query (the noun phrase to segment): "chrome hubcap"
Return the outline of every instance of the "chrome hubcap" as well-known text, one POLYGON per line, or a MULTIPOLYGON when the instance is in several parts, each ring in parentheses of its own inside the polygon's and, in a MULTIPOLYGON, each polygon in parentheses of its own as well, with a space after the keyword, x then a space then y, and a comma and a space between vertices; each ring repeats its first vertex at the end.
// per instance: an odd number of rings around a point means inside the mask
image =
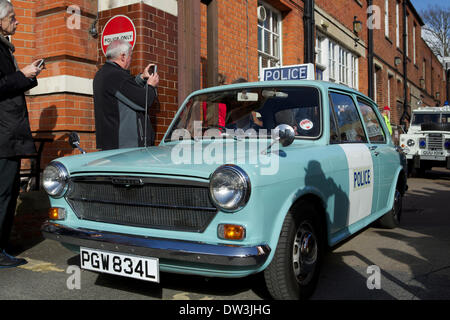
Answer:
POLYGON ((317 255, 318 251, 317 242, 313 229, 308 223, 302 224, 297 231, 294 241, 293 250, 293 267, 294 273, 298 281, 301 282, 309 281, 309 279, 315 269, 317 261, 317 255))

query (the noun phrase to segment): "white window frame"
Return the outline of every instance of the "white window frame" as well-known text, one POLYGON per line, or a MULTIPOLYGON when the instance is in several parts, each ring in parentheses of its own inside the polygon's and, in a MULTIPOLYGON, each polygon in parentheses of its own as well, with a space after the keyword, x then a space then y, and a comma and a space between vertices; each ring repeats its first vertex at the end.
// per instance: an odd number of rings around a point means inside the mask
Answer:
POLYGON ((263 67, 263 58, 267 58, 269 62, 268 67, 282 66, 282 49, 283 51, 282 42, 282 16, 280 12, 271 6, 264 2, 259 1, 257 6, 264 6, 266 10, 267 14, 267 19, 269 19, 269 30, 263 26, 261 27, 258 22, 257 29, 258 27, 258 65, 259 71, 259 75, 263 67), (264 52, 265 44, 265 34, 269 32, 270 40, 270 46, 269 53, 264 52), (273 45, 275 36, 278 37, 278 52, 279 56, 275 56, 274 54, 276 51, 273 45), (277 16, 277 25, 278 33, 274 32, 273 16, 277 16), (259 39, 259 30, 262 29, 262 37, 263 38, 259 39), (260 44, 261 40, 261 50, 259 50, 260 44))
POLYGON ((332 83, 336 81, 338 77, 335 76, 337 75, 336 68, 337 64, 336 57, 336 49, 336 45, 333 41, 329 40, 328 51, 328 66, 329 74, 328 72, 329 79, 332 83))
POLYGON ((373 83, 374 87, 374 99, 373 99, 376 104, 377 102, 377 86, 378 88, 377 83, 377 72, 376 68, 375 68, 373 76, 374 84, 373 83))
POLYGON ((399 2, 396 2, 396 45, 399 49, 400 45, 400 28, 399 21, 400 23, 399 10, 399 2))
POLYGON ((357 90, 359 90, 359 64, 359 60, 357 56, 352 54, 350 54, 351 63, 351 67, 350 71, 351 75, 351 87, 357 90))
POLYGON ((389 37, 389 0, 385 0, 385 35, 388 39, 389 37))
POLYGON ((338 61, 339 71, 338 79, 341 84, 348 85, 349 82, 348 79, 348 51, 343 48, 339 46, 338 47, 339 57, 338 61))
POLYGON ((319 36, 322 55, 322 62, 324 65, 316 62, 316 68, 323 70, 323 79, 332 82, 339 83, 358 90, 359 88, 359 71, 358 56, 353 53, 349 50, 338 43, 324 36, 319 36))
POLYGON ((412 34, 413 40, 413 61, 415 65, 416 63, 416 29, 417 27, 414 23, 413 28, 413 36, 412 34))
POLYGON ((316 52, 315 61, 319 66, 323 67, 325 66, 323 56, 324 58, 324 50, 323 46, 325 38, 325 37, 320 34, 316 32, 315 48, 316 52))
POLYGON ((388 74, 387 92, 387 93, 388 99, 388 100, 387 104, 390 109, 391 107, 391 79, 394 77, 388 74))

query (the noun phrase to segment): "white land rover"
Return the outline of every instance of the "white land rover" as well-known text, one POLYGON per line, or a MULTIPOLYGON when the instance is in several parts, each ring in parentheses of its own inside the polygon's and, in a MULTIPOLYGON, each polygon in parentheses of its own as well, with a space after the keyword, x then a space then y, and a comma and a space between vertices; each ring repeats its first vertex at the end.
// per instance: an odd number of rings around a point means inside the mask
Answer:
POLYGON ((450 170, 450 106, 443 107, 422 107, 412 112, 411 124, 407 133, 400 136, 400 145, 406 155, 408 163, 408 171, 414 175, 423 175, 424 171, 432 168, 430 167, 445 167, 450 170))

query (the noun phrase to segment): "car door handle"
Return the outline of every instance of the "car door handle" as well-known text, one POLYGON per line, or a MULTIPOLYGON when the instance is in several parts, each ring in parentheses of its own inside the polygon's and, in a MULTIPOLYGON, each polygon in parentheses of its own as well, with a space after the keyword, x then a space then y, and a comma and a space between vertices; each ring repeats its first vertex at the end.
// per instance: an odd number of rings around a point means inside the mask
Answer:
POLYGON ((377 146, 370 146, 369 149, 372 153, 373 151, 374 156, 378 156, 379 154, 380 153, 375 150, 379 147, 377 146))

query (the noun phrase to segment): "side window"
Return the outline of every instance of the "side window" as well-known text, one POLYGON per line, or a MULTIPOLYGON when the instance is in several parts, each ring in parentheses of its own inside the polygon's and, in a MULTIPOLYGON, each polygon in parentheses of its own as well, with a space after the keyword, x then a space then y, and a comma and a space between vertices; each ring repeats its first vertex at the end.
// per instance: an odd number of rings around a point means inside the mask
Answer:
POLYGON ((340 143, 339 135, 337 129, 335 117, 333 110, 332 104, 330 98, 330 109, 329 107, 330 115, 330 143, 333 144, 340 143))
POLYGON ((348 95, 332 92, 331 91, 330 97, 335 115, 336 115, 339 136, 341 143, 367 143, 367 139, 365 135, 361 121, 355 105, 352 98, 348 95))
POLYGON ((372 143, 385 143, 386 141, 384 133, 382 127, 376 114, 372 106, 365 102, 358 99, 359 107, 366 127, 369 140, 372 143))

